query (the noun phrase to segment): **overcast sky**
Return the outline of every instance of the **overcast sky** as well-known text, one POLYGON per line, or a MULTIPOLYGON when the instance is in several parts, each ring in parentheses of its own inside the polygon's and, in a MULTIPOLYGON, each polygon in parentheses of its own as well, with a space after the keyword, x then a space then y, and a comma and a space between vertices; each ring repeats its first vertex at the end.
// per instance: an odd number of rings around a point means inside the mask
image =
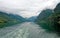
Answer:
POLYGON ((18 14, 19 15, 25 18, 28 18, 32 16, 37 16, 40 12, 42 10, 47 8, 54 9, 56 5, 60 2, 60 0, 0 0, 0 11, 4 11, 8 13, 18 14))

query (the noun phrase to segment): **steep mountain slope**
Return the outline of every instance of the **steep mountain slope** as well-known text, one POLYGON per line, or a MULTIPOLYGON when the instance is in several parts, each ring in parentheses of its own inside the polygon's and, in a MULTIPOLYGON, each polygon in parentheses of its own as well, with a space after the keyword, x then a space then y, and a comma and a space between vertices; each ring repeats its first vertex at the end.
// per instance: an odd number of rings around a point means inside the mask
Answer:
POLYGON ((60 3, 59 3, 54 10, 56 12, 54 13, 59 13, 60 11, 60 3))
MULTIPOLYGON (((56 32, 56 33, 60 34, 60 3, 59 3, 54 10, 54 14, 51 10, 50 14, 45 14, 49 12, 44 13, 46 12, 43 13, 42 11, 43 14, 40 14, 37 18, 36 23, 38 24, 43 28, 47 30, 56 32), (41 19, 41 17, 42 17, 42 18, 41 19)), ((43 11, 44 11, 44 10, 43 9, 43 11)))
POLYGON ((39 14, 39 15, 36 20, 38 23, 38 21, 41 22, 39 21, 44 20, 48 18, 53 12, 52 10, 48 9, 44 10, 39 14))
POLYGON ((57 31, 60 36, 60 3, 59 3, 54 10, 54 15, 53 13, 54 17, 54 25, 53 25, 55 29, 56 33, 57 31))
POLYGON ((25 21, 25 19, 20 16, 12 14, 8 14, 4 12, 1 12, 0 10, 0 27, 2 27, 14 25, 25 21))
POLYGON ((51 21, 52 20, 50 16, 54 13, 53 12, 51 9, 47 9, 45 10, 44 10, 40 13, 35 22, 45 29, 47 30, 51 30, 53 28, 50 27, 51 21))

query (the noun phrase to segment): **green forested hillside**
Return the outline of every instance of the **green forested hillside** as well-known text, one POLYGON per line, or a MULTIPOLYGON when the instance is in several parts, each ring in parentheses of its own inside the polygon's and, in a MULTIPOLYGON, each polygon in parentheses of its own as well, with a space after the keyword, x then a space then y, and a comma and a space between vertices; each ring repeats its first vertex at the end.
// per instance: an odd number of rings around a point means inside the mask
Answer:
POLYGON ((57 22, 60 23, 60 21, 58 21, 58 18, 60 18, 60 2, 53 11, 51 11, 47 9, 42 11, 37 18, 35 22, 40 25, 41 27, 49 31, 57 31, 58 29, 60 29, 60 26, 58 28, 57 22), (49 11, 49 12, 48 12, 49 11), (54 12, 53 12, 54 11, 54 12))
POLYGON ((52 15, 53 14, 53 11, 51 9, 47 9, 42 11, 43 11, 40 13, 39 16, 37 17, 36 21, 35 21, 37 24, 39 24, 40 26, 43 27, 44 29, 48 29, 51 30, 50 27, 48 26, 50 22, 50 20, 49 19, 52 19, 50 18, 50 15, 52 15), (49 18, 49 19, 48 19, 49 18))
POLYGON ((11 14, 8 14, 0 11, 0 28, 13 25, 18 24, 24 22, 25 19, 20 16, 11 14))

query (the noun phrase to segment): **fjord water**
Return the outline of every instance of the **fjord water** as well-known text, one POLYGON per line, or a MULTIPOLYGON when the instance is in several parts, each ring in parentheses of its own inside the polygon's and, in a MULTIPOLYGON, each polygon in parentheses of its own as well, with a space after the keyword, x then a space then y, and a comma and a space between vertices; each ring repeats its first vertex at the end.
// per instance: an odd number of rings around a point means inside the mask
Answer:
POLYGON ((38 27, 40 26, 32 22, 24 22, 24 23, 11 26, 3 28, 0 28, 0 38, 60 38, 58 37, 57 36, 57 35, 53 33, 47 33, 44 28, 43 30, 41 27, 38 27))

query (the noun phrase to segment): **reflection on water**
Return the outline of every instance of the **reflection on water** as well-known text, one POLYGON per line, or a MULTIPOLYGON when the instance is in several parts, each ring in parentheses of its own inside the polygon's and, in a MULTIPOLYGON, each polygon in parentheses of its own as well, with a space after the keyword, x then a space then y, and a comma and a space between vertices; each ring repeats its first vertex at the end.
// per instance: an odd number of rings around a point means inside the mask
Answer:
POLYGON ((11 26, 4 28, 0 29, 0 38, 60 38, 60 37, 59 37, 54 33, 47 33, 44 28, 43 30, 41 27, 38 27, 40 26, 32 22, 24 22, 24 23, 13 26, 11 26))

